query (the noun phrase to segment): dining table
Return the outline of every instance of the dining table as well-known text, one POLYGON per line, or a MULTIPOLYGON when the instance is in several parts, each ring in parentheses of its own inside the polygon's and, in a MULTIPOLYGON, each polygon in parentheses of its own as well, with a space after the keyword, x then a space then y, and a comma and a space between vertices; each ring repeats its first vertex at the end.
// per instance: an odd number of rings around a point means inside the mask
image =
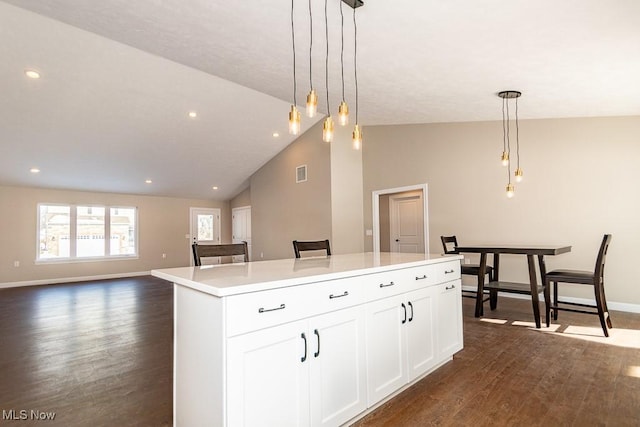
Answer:
MULTIPOLYGON (((475 317, 481 317, 483 313, 483 297, 485 289, 492 293, 490 300, 491 310, 497 309, 497 292, 503 292, 530 295, 532 303, 533 312, 536 328, 541 328, 539 305, 539 293, 544 291, 544 278, 546 274, 545 256, 554 256, 572 251, 571 246, 563 245, 497 245, 482 245, 460 246, 456 247, 457 253, 476 253, 480 255, 475 311, 475 317), (519 283, 500 280, 499 275, 500 254, 526 255, 528 264, 529 283, 519 283), (485 284, 485 278, 488 254, 493 254, 493 271, 489 282, 485 284), (540 275, 540 284, 538 283, 535 264, 537 258, 540 275)), ((550 302, 548 292, 545 292, 545 304, 549 307, 550 302)), ((546 309, 546 325, 549 326, 549 310, 546 309)))

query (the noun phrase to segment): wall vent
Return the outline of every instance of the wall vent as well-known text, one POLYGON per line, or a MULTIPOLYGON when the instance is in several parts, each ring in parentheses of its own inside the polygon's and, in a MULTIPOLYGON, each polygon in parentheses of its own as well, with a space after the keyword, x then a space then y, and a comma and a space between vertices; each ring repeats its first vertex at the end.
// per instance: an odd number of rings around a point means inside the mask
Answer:
POLYGON ((303 165, 296 167, 296 183, 299 183, 307 181, 307 165, 303 165))

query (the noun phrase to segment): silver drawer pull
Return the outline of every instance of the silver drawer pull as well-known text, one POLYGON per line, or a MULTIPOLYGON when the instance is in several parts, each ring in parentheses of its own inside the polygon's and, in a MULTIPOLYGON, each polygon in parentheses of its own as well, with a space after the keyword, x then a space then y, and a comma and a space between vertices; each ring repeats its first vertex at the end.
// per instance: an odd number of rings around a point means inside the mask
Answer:
POLYGON ((344 293, 340 295, 336 295, 332 294, 328 297, 331 299, 333 299, 348 296, 348 291, 344 291, 344 293))
POLYGON ((267 309, 263 308, 259 308, 258 312, 261 313, 269 312, 274 311, 285 309, 285 305, 284 303, 279 306, 279 307, 267 309))
POLYGON ((381 284, 379 285, 381 289, 382 288, 387 287, 395 285, 396 284, 392 281, 388 284, 381 284))
POLYGON ((416 280, 420 280, 427 279, 427 275, 426 274, 420 277, 416 276, 415 279, 416 280))
POLYGON ((445 274, 450 274, 455 272, 455 270, 453 269, 449 270, 447 270, 446 269, 445 274))
POLYGON ((448 286, 444 288, 446 289, 444 290, 448 290, 455 289, 455 285, 451 285, 449 288, 448 286))

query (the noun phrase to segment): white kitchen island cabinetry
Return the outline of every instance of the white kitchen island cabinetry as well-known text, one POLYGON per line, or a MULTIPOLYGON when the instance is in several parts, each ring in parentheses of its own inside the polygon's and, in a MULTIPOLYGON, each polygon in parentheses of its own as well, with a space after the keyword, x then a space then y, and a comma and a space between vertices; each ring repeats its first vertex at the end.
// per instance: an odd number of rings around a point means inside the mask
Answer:
POLYGON ((359 253, 318 258, 265 261, 236 264, 154 270, 152 275, 174 282, 174 426, 338 426, 353 420, 448 360, 462 347, 462 330, 459 256, 387 253, 359 253))

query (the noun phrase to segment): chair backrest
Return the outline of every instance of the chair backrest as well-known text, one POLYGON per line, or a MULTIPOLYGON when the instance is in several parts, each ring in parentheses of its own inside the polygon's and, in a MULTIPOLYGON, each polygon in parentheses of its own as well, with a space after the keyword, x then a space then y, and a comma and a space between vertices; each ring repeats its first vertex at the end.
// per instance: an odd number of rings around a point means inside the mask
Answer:
POLYGON ((201 258, 227 256, 244 255, 244 262, 249 262, 248 253, 248 246, 246 240, 241 243, 231 244, 205 245, 198 245, 197 243, 193 243, 192 247, 195 266, 201 266, 201 258))
POLYGON ((330 245, 329 240, 313 241, 301 241, 293 240, 293 246, 296 259, 297 258, 301 258, 300 251, 326 250, 326 255, 329 256, 331 255, 330 245))
POLYGON ((594 278, 602 280, 604 272, 604 268, 606 256, 608 249, 612 236, 611 234, 605 234, 602 241, 598 254, 596 262, 594 274, 594 278))
POLYGON ((457 245, 458 247, 456 235, 452 236, 441 236, 441 239, 445 255, 446 254, 458 254, 457 247, 457 245))

